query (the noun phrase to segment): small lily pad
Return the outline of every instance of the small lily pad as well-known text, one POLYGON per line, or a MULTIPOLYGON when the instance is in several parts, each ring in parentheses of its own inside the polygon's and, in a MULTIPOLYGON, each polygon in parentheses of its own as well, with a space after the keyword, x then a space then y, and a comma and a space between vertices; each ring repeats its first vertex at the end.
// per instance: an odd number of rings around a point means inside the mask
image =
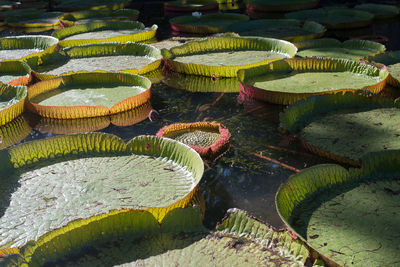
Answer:
POLYGON ((302 41, 295 44, 299 50, 298 51, 297 56, 302 57, 307 57, 316 56, 320 57, 343 58, 355 60, 364 58, 365 56, 372 55, 378 53, 384 52, 386 49, 384 45, 376 42, 364 40, 348 40, 343 42, 343 43, 338 40, 329 38, 325 38, 323 39, 319 39, 302 41))
POLYGON ((164 127, 158 131, 157 136, 171 138, 186 144, 198 152, 203 157, 209 159, 215 159, 221 156, 229 147, 230 137, 231 135, 224 125, 216 122, 198 122, 194 123, 182 123, 172 124, 164 127))
POLYGON ((241 90, 247 95, 256 99, 273 103, 287 105, 312 95, 350 91, 364 90, 369 92, 378 93, 385 87, 388 74, 386 70, 377 68, 369 65, 349 60, 341 59, 319 58, 307 58, 305 59, 285 59, 268 64, 256 67, 238 71, 238 78, 241 84, 241 90))
POLYGON ((107 22, 96 22, 84 24, 80 24, 57 30, 53 34, 53 36, 61 40, 60 43, 63 47, 67 47, 93 43, 110 42, 118 42, 125 43, 129 41, 132 42, 139 42, 148 40, 154 38, 157 30, 157 24, 147 29, 142 23, 135 21, 109 21, 107 22))
POLYGON ((318 4, 318 0, 245 0, 246 6, 248 10, 256 11, 269 12, 286 12, 304 9, 314 8, 318 4))
POLYGON ((96 216, 91 218, 70 223, 67 227, 61 228, 47 234, 22 248, 20 254, 8 256, 6 263, 21 264, 25 262, 31 265, 55 265, 90 266, 108 266, 122 264, 144 266, 175 265, 203 265, 210 266, 217 265, 226 266, 230 265, 251 266, 291 265, 302 266, 310 254, 302 241, 292 240, 289 234, 284 230, 276 230, 272 227, 261 222, 238 209, 230 209, 224 219, 213 232, 208 230, 201 224, 201 213, 198 207, 193 208, 175 209, 168 213, 160 225, 148 212, 134 211, 107 214, 102 217, 96 216), (90 255, 84 252, 90 246, 90 255))
POLYGON ((285 17, 289 19, 310 20, 315 21, 324 25, 329 29, 337 29, 356 28, 368 26, 371 22, 374 16, 374 15, 368 12, 364 11, 347 8, 327 7, 325 8, 304 10, 287 13, 285 17))
POLYGON ((371 56, 366 57, 365 59, 371 62, 379 63, 383 64, 387 67, 389 72, 388 83, 396 87, 400 87, 400 51, 389 51, 391 52, 387 52, 378 54, 371 56))
POLYGON ((30 86, 28 90, 27 107, 30 111, 44 117, 62 119, 72 119, 99 116, 103 116, 122 112, 139 106, 147 102, 150 97, 150 90, 151 82, 145 77, 127 73, 97 72, 93 73, 81 73, 66 75, 51 79, 42 81, 30 86))
POLYGON ((366 263, 375 266, 389 266, 400 260, 398 251, 399 239, 395 238, 399 227, 400 211, 397 204, 400 200, 400 183, 398 178, 400 162, 400 154, 398 150, 370 154, 363 157, 361 169, 350 169, 349 171, 338 165, 328 164, 314 166, 292 176, 288 180, 279 190, 276 196, 276 204, 278 212, 283 220, 298 237, 308 243, 314 251, 320 254, 330 265, 347 266, 362 266, 366 263))
POLYGON ((162 49, 162 53, 166 66, 173 71, 189 74, 200 75, 208 77, 235 77, 238 70, 260 65, 284 58, 294 57, 298 49, 292 44, 287 41, 269 38, 255 37, 241 37, 223 36, 221 37, 212 37, 196 41, 192 41, 182 45, 171 48, 170 50, 162 49))
POLYGON ((48 64, 45 60, 36 70, 44 74, 56 76, 65 74, 78 73, 84 71, 114 71, 127 72, 137 74, 141 74, 155 70, 161 65, 161 54, 160 50, 152 46, 144 44, 129 42, 124 44, 118 43, 106 43, 92 44, 69 47, 64 49, 66 56, 64 59, 57 62, 52 61, 48 64))
POLYGON ((170 19, 171 29, 176 32, 180 32, 199 33, 203 34, 206 33, 218 33, 225 32, 230 25, 239 21, 245 21, 250 20, 248 16, 241 14, 218 13, 216 14, 212 14, 197 16, 182 16, 170 19))
POLYGON ((357 9, 369 12, 373 14, 374 14, 376 19, 386 19, 395 17, 399 15, 400 11, 398 7, 393 5, 376 4, 370 3, 367 3, 363 4, 355 5, 354 8, 357 9))
POLYGON ((298 20, 286 19, 266 19, 262 20, 253 20, 244 22, 240 22, 230 25, 227 30, 238 33, 242 36, 256 36, 274 38, 286 40, 292 42, 296 42, 304 40, 318 38, 323 36, 326 30, 326 28, 320 24, 315 22, 310 21, 302 22, 298 20))
POLYGON ((303 145, 314 153, 345 163, 353 165, 359 165, 359 161, 365 153, 382 151, 393 149, 400 149, 400 135, 398 125, 400 121, 400 109, 398 104, 389 99, 377 96, 371 97, 366 97, 361 95, 345 94, 331 94, 333 95, 314 96, 304 100, 300 101, 289 107, 280 115, 281 127, 300 139, 303 145))
POLYGON ((183 144, 169 139, 152 136, 137 136, 127 143, 115 136, 101 133, 61 136, 22 144, 2 152, 2 166, 1 173, 3 193, 0 197, 0 230, 1 236, 0 247, 23 246, 30 240, 36 240, 42 235, 78 219, 86 219, 96 215, 101 218, 107 213, 124 213, 130 210, 148 211, 156 221, 161 222, 169 211, 177 207, 186 207, 191 202, 203 173, 203 161, 194 150, 183 144))

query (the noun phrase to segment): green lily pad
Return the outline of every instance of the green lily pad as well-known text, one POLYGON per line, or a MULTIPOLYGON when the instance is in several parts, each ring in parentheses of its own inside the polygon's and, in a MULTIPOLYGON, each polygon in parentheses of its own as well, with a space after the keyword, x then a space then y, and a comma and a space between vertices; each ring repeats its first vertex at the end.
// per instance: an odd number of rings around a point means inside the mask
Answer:
POLYGON ((49 63, 45 61, 39 66, 35 70, 45 74, 56 76, 64 74, 81 72, 84 71, 114 71, 127 72, 137 74, 142 74, 157 69, 161 63, 161 53, 159 49, 149 45, 137 43, 128 42, 124 44, 118 43, 104 43, 83 45, 70 47, 63 50, 66 54, 66 58, 55 63, 53 61, 49 63))
POLYGON ((22 263, 25 259, 30 264, 58 264, 72 266, 106 266, 122 264, 151 266, 166 265, 204 265, 211 266, 218 265, 265 266, 273 264, 282 265, 302 265, 309 254, 302 242, 291 241, 287 231, 278 231, 269 226, 264 224, 249 216, 245 212, 232 208, 216 230, 211 232, 202 226, 200 208, 187 208, 185 209, 176 209, 167 214, 160 227, 147 212, 133 211, 112 215, 85 225, 85 221, 71 223, 71 227, 63 234, 61 228, 41 238, 36 242, 32 242, 21 249, 21 254, 8 257, 6 264, 16 260, 16 264, 22 263), (91 247, 92 255, 84 255, 83 248, 88 243, 91 247), (111 242, 118 243, 118 247, 110 246, 111 242), (62 254, 70 249, 67 255, 62 254))
POLYGON ((0 82, 4 83, 8 83, 15 79, 19 78, 19 77, 28 75, 30 73, 31 69, 27 63, 22 61, 10 60, 5 60, 0 62, 0 82))
POLYGON ((292 42, 296 42, 308 39, 312 39, 322 37, 326 31, 325 27, 318 23, 310 21, 302 22, 298 20, 284 19, 266 19, 262 20, 255 20, 244 22, 240 22, 230 25, 227 30, 230 31, 239 33, 242 36, 257 36, 274 38, 286 40, 292 42))
POLYGON ((364 58, 366 56, 382 52, 386 49, 384 45, 376 42, 364 40, 347 40, 342 43, 338 40, 329 38, 325 38, 323 39, 319 39, 302 41, 295 44, 298 48, 297 56, 302 57, 318 56, 336 58, 343 58, 355 60, 364 58))
POLYGON ((192 41, 182 45, 171 48, 170 50, 162 49, 162 55, 168 68, 174 71, 182 73, 199 75, 216 78, 225 77, 235 77, 238 70, 260 65, 283 58, 293 57, 297 51, 296 47, 287 41, 269 38, 255 37, 243 37, 224 36, 220 37, 212 37, 196 41, 192 41))
POLYGON ((28 136, 32 129, 32 128, 29 124, 27 119, 24 115, 20 115, 7 124, 0 126, 0 150, 2 150, 17 143, 21 141, 28 136))
POLYGON ((58 39, 50 36, 36 35, 30 35, 24 36, 6 37, 0 38, 0 61, 5 60, 17 59, 21 59, 28 56, 42 51, 58 43, 58 39))
POLYGON ((371 56, 366 57, 365 59, 371 62, 379 63, 384 64, 387 68, 390 74, 388 79, 388 83, 396 87, 400 87, 400 51, 389 51, 391 52, 387 52, 378 54, 371 56))
POLYGON ((20 18, 24 19, 29 18, 33 18, 37 16, 40 16, 45 13, 46 10, 44 9, 29 8, 25 9, 15 9, 3 11, 0 12, 0 20, 4 20, 10 18, 20 18))
POLYGON ((95 10, 105 9, 112 10, 117 10, 125 7, 129 4, 130 0, 87 0, 83 1, 77 0, 64 0, 56 3, 54 7, 55 10, 65 11, 68 12, 82 10, 88 10, 86 9, 95 10))
POLYGON ((136 42, 145 41, 154 38, 157 30, 157 24, 147 29, 142 23, 135 21, 109 21, 107 22, 96 22, 84 24, 80 24, 57 30, 53 34, 53 36, 61 40, 60 43, 63 47, 67 47, 93 43, 110 42, 118 42, 125 43, 129 41, 132 42, 136 42))
POLYGON ((399 239, 395 238, 399 227, 400 211, 397 204, 400 200, 400 183, 398 178, 400 162, 400 154, 398 150, 370 154, 362 158, 362 168, 347 170, 340 166, 331 164, 319 165, 304 170, 288 179, 287 183, 280 188, 276 196, 277 209, 282 219, 297 235, 325 258, 331 265, 348 266, 362 266, 366 264, 374 266, 391 266, 400 260, 398 251, 399 239))
POLYGON ((318 5, 318 0, 245 0, 246 6, 248 10, 256 11, 271 12, 286 12, 304 9, 313 8, 318 5))
POLYGON ((359 165, 359 161, 362 156, 367 153, 400 148, 399 130, 398 125, 400 118, 400 112, 399 105, 389 99, 381 97, 367 97, 359 95, 345 94, 347 95, 335 94, 334 95, 314 96, 308 99, 300 101, 286 109, 281 116, 281 127, 300 139, 306 147, 317 154, 354 165, 359 165))
POLYGON ((304 59, 285 59, 268 64, 256 67, 238 71, 238 78, 241 84, 242 91, 249 96, 256 99, 273 103, 288 105, 311 95, 362 90, 377 93, 381 91, 385 87, 388 74, 386 70, 377 68, 366 64, 344 59, 316 58, 308 58, 304 59))
POLYGON ((161 221, 169 210, 178 207, 185 207, 190 203, 203 173, 203 162, 197 153, 184 144, 168 139, 151 136, 139 136, 126 143, 115 136, 100 133, 62 136, 22 144, 3 151, 1 172, 2 184, 0 231, 2 237, 0 247, 23 246, 30 240, 36 240, 42 235, 52 230, 66 225, 70 222, 79 219, 84 219, 110 212, 123 213, 134 209, 143 211, 147 210, 152 214, 155 221, 161 221))
POLYGON ((393 5, 376 4, 370 3, 365 3, 367 4, 363 4, 355 5, 354 8, 357 9, 369 12, 375 15, 375 18, 380 19, 384 19, 391 18, 395 17, 399 15, 400 11, 398 7, 393 5))
POLYGON ((304 10, 287 13, 285 17, 289 19, 310 20, 315 21, 324 25, 329 29, 338 29, 355 28, 368 26, 371 22, 374 16, 374 15, 368 12, 364 11, 347 8, 341 8, 333 7, 331 8, 327 7, 325 8, 304 10))
POLYGON ((176 32, 202 33, 218 33, 225 32, 230 25, 239 21, 248 21, 249 17, 245 15, 241 14, 218 13, 216 14, 211 14, 198 16, 183 16, 177 17, 170 19, 171 29, 176 32))
POLYGON ((24 86, 14 86, 6 84, 0 82, 0 126, 8 123, 21 114, 23 111, 25 99, 27 95, 27 88, 24 86))
POLYGON ((66 13, 59 17, 60 20, 65 21, 69 21, 83 24, 102 21, 119 20, 133 20, 131 21, 137 20, 140 12, 135 9, 125 9, 113 10, 101 9, 99 10, 88 10, 66 13))
POLYGON ((81 73, 66 75, 48 80, 41 81, 29 87, 27 108, 32 112, 44 117, 60 119, 72 119, 99 116, 103 116, 122 112, 139 106, 147 102, 150 97, 150 89, 151 83, 147 78, 137 75, 126 73, 98 72, 91 73, 81 73))
POLYGON ((13 17, 5 19, 7 26, 12 27, 32 28, 43 27, 55 27, 59 26, 59 21, 58 17, 62 15, 64 13, 60 12, 44 12, 46 13, 41 13, 36 16, 32 17, 25 18, 17 17, 13 17))
POLYGON ((237 78, 218 78, 216 77, 212 78, 203 76, 195 75, 191 75, 183 74, 175 72, 168 72, 162 82, 171 87, 192 92, 209 92, 238 93, 240 90, 240 84, 237 78))

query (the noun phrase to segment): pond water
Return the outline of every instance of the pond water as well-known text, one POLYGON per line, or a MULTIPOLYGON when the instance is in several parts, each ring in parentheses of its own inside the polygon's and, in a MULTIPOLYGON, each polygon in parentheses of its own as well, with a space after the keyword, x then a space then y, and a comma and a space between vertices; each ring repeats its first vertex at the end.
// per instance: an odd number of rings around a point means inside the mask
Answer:
MULTIPOLYGON (((154 135, 162 127, 168 124, 179 122, 191 122, 207 120, 220 122, 228 128, 232 135, 232 145, 229 151, 215 162, 206 162, 205 172, 200 187, 206 202, 205 224, 212 229, 223 217, 227 209, 234 207, 242 209, 276 227, 282 227, 283 224, 275 209, 275 194, 282 183, 297 170, 329 161, 313 155, 302 148, 299 144, 288 139, 278 131, 279 123, 279 114, 285 106, 267 104, 253 100, 247 99, 238 93, 196 93, 174 88, 160 82, 152 85, 152 92, 151 105, 156 112, 149 118, 134 125, 121 127, 112 124, 100 131, 117 135, 124 140, 128 140, 138 135, 147 134, 154 135)), ((359 29, 358 35, 371 34, 385 35, 390 41, 387 46, 391 50, 400 49, 400 42, 397 35, 400 25, 398 21, 377 24, 367 29, 359 29)), ((156 17, 142 20, 146 25, 159 24, 158 36, 161 40, 170 37, 169 25, 165 18, 156 17)), ((50 133, 33 130, 22 142, 46 138, 55 135, 50 133)), ((33 128, 38 121, 36 116, 27 113, 30 124, 33 128)), ((342 33, 334 32, 329 35, 344 39, 342 33)), ((1 35, 16 35, 16 33, 2 32, 1 35)))

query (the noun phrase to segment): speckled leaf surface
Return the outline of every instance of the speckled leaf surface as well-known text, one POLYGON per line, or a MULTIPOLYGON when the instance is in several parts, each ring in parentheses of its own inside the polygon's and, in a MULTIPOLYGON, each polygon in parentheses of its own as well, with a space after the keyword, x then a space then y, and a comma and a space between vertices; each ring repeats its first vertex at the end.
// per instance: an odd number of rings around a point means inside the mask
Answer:
MULTIPOLYGON (((42 255, 49 259, 60 258, 47 263, 56 264, 63 264, 67 266, 81 266, 96 265, 123 266, 194 265, 205 264, 209 266, 241 265, 252 266, 261 266, 290 265, 301 266, 308 256, 308 251, 302 242, 290 240, 290 237, 286 231, 278 231, 248 216, 245 212, 235 209, 229 210, 227 216, 216 231, 210 232, 202 226, 200 208, 187 208, 185 209, 176 209, 167 214, 160 227, 145 213, 134 211, 108 216, 90 224, 70 228, 68 232, 59 234, 57 243, 50 238, 46 245, 41 245, 41 240, 22 249, 25 257, 32 263, 44 263, 40 257, 42 255), (77 247, 82 247, 82 243, 90 243, 90 238, 97 241, 92 242, 91 255, 84 254, 75 248, 73 257, 56 257, 64 252, 56 249, 67 250, 71 245, 64 241, 68 237, 73 238, 72 243, 77 243, 77 247), (113 221, 123 225, 131 224, 127 227, 111 226, 113 221), (87 232, 86 236, 76 238, 78 233, 84 230, 87 232), (96 235, 100 235, 99 231, 103 231, 103 237, 96 240, 96 235), (78 243, 79 238, 85 242, 78 243), (44 254, 50 251, 50 255, 44 254), (110 237, 111 232, 115 234, 110 237)), ((53 232, 61 232, 60 229, 53 232)))
POLYGON ((92 134, 64 136, 19 145, 9 150, 9 162, 14 165, 14 169, 2 169, 0 232, 0 247, 19 246, 26 244, 30 240, 34 240, 51 230, 65 225, 71 221, 105 213, 113 210, 132 209, 149 210, 160 221, 170 208, 188 205, 203 173, 203 164, 199 155, 187 146, 169 139, 147 136, 143 136, 132 139, 128 145, 113 135, 94 133, 92 134))
POLYGON ((285 14, 285 17, 291 19, 307 20, 311 20, 315 21, 324 25, 329 29, 338 29, 353 28, 364 27, 370 24, 374 16, 374 15, 368 12, 364 11, 347 8, 327 7, 323 8, 315 9, 296 11, 285 14))
POLYGON ((240 22, 230 25, 227 30, 230 31, 239 33, 242 36, 257 36, 281 39, 293 42, 298 41, 309 39, 317 38, 323 36, 326 30, 326 28, 320 24, 312 21, 308 21, 303 24, 301 21, 292 19, 263 19, 259 20, 255 20, 243 22, 240 22))
POLYGON ((319 154, 325 156, 341 161, 357 165, 361 157, 368 152, 375 152, 392 149, 400 149, 400 135, 399 131, 400 117, 400 110, 398 104, 394 103, 388 99, 377 97, 368 98, 364 96, 354 95, 349 94, 343 95, 331 95, 317 96, 298 102, 284 111, 281 116, 281 127, 285 129, 305 142, 306 147, 319 154))
POLYGON ((370 55, 383 52, 385 51, 385 46, 379 43, 371 41, 361 40, 348 40, 343 42, 343 43, 335 39, 326 38, 324 39, 307 40, 302 42, 295 43, 299 50, 296 56, 303 57, 307 57, 316 56, 336 58, 342 58, 354 60, 358 60, 370 55))
POLYGON ((362 168, 347 170, 337 165, 318 165, 305 170, 289 178, 288 182, 281 187, 277 194, 277 208, 282 218, 301 238, 305 240, 331 264, 335 263, 344 266, 362 266, 366 265, 381 266, 389 266, 396 265, 400 258, 398 252, 399 242, 397 236, 400 210, 397 204, 399 200, 400 183, 398 178, 399 170, 399 150, 394 150, 370 154, 362 158, 362 168))
POLYGON ((366 60, 373 62, 384 64, 388 68, 390 75, 388 82, 390 84, 397 87, 400 87, 400 51, 391 51, 389 52, 388 52, 377 54, 373 56, 366 57, 366 60))

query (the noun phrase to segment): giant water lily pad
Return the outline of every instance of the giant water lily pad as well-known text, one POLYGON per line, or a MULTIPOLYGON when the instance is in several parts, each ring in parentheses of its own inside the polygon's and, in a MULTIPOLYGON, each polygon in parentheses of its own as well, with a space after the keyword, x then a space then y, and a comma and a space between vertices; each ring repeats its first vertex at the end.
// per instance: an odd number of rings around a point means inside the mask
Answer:
POLYGON ((105 9, 110 10, 117 10, 123 8, 129 4, 129 0, 87 0, 83 1, 79 0, 62 0, 64 1, 59 1, 55 4, 54 9, 57 10, 69 12, 73 11, 82 10, 88 10, 86 9, 95 10, 105 9))
POLYGON ((246 6, 247 9, 252 11, 273 12, 286 12, 304 9, 313 8, 318 5, 318 0, 245 0, 246 6))
POLYGON ((310 98, 300 101, 286 109, 281 116, 281 127, 300 139, 305 147, 320 155, 353 165, 359 165, 360 158, 365 154, 371 152, 376 152, 391 149, 400 149, 399 129, 398 126, 400 119, 400 109, 398 104, 389 99, 377 96, 373 97, 367 97, 359 95, 347 94, 343 95, 339 94, 334 95, 314 96, 310 98))
POLYGON ((215 122, 196 122, 194 123, 178 123, 165 126, 158 131, 156 135, 162 137, 167 137, 181 142, 189 146, 198 152, 203 157, 209 159, 215 159, 221 156, 229 148, 230 136, 229 130, 222 124, 215 122))
POLYGON ((393 5, 389 5, 369 3, 364 3, 366 4, 360 4, 353 7, 357 9, 369 12, 373 14, 374 14, 376 19, 384 19, 391 18, 395 17, 399 15, 400 11, 398 7, 393 5))
POLYGON ((196 75, 191 75, 183 74, 175 72, 166 72, 163 80, 162 78, 162 82, 171 87, 192 92, 210 92, 233 93, 238 93, 240 90, 240 84, 237 78, 226 78, 208 77, 196 75))
POLYGON ((336 29, 355 28, 368 26, 371 22, 374 16, 374 15, 368 12, 364 11, 347 8, 326 7, 318 9, 304 10, 292 12, 286 14, 285 17, 291 19, 308 20, 312 20, 320 23, 324 25, 329 29, 336 29))
POLYGON ((157 30, 157 24, 147 29, 142 23, 135 21, 109 21, 107 22, 96 22, 76 25, 58 30, 53 33, 53 36, 61 40, 60 44, 64 47, 103 42, 119 42, 124 43, 129 42, 136 42, 145 41, 154 38, 157 30))
POLYGON ((170 1, 164 3, 164 15, 166 16, 173 17, 177 16, 188 15, 193 12, 210 13, 218 12, 219 3, 215 0, 179 0, 177 1, 170 1))
POLYGON ((301 99, 311 95, 333 93, 339 92, 363 90, 375 93, 379 92, 385 87, 388 74, 386 70, 377 68, 373 66, 349 60, 341 59, 317 58, 309 58, 305 59, 285 59, 268 64, 256 67, 238 71, 238 78, 241 84, 241 90, 246 94, 256 99, 273 103, 286 105, 291 104, 301 99))
POLYGON ((196 41, 192 41, 182 45, 171 48, 170 50, 162 49, 162 54, 165 60, 167 67, 174 71, 182 73, 206 76, 215 78, 224 77, 235 77, 238 70, 260 65, 283 58, 293 57, 297 53, 297 48, 292 44, 286 41, 271 38, 253 37, 239 37, 224 36, 220 37, 212 37, 196 41))
POLYGON ((364 40, 348 40, 343 42, 343 43, 338 40, 329 38, 322 39, 308 40, 296 43, 296 45, 299 50, 296 56, 303 57, 318 56, 336 58, 343 58, 355 60, 364 58, 366 56, 371 55, 382 52, 386 49, 384 45, 376 42, 364 40))
MULTIPOLYGON (((10 60, 4 60, 0 62, 0 82, 4 83, 8 83, 22 76, 24 77, 30 73, 31 69, 27 63, 22 61, 10 60)), ((27 85, 25 84, 12 84, 15 85, 27 85)))
POLYGON ((60 119, 71 119, 109 115, 129 110, 145 103, 149 100, 151 82, 145 77, 127 73, 95 72, 97 73, 81 73, 62 76, 48 80, 41 81, 29 87, 27 101, 28 99, 27 108, 31 111, 45 117, 60 119))
POLYGON ((35 53, 41 52, 46 49, 57 44, 59 40, 51 36, 33 35, 24 36, 6 37, 0 38, 0 61, 3 60, 20 59, 26 57, 35 53))
POLYGON ((199 33, 203 34, 206 33, 216 33, 225 32, 228 26, 239 21, 245 21, 250 20, 248 16, 241 14, 218 13, 216 14, 212 14, 197 16, 182 16, 170 19, 171 29, 176 32, 180 32, 199 33))
POLYGON ((389 51, 391 52, 387 52, 366 57, 366 60, 377 63, 379 63, 383 64, 388 68, 389 72, 388 83, 396 87, 400 87, 400 51, 389 51))
POLYGON ((298 20, 286 19, 265 19, 263 20, 255 20, 243 22, 240 22, 230 25, 227 30, 230 31, 239 33, 242 36, 257 36, 274 38, 288 40, 286 41, 296 42, 308 39, 312 39, 321 37, 325 34, 326 28, 320 24, 315 22, 310 21, 302 22, 298 20))
POLYGON ((134 9, 123 9, 115 10, 101 9, 99 10, 88 10, 66 13, 58 18, 62 21, 68 21, 76 23, 80 23, 82 24, 96 22, 104 21, 121 20, 133 20, 131 21, 137 20, 140 12, 134 9))
POLYGON ((112 124, 118 126, 130 126, 140 122, 148 118, 149 114, 152 109, 150 102, 147 102, 142 105, 133 109, 123 112, 115 114, 108 116, 102 116, 90 118, 70 119, 56 119, 41 117, 39 121, 34 128, 39 131, 44 132, 56 134, 71 134, 92 132, 100 130, 106 128, 112 124))
POLYGON ((330 265, 349 266, 362 266, 366 265, 379 266, 394 266, 400 259, 398 248, 400 244, 398 237, 397 239, 400 217, 400 210, 398 204, 400 200, 399 163, 400 155, 399 150, 371 154, 362 158, 362 168, 347 170, 340 166, 331 164, 319 165, 306 169, 291 177, 279 190, 276 196, 277 209, 282 219, 297 235, 325 258, 330 265))
POLYGON ((0 82, 0 126, 8 123, 18 116, 23 112, 25 99, 27 95, 27 88, 24 86, 14 86, 6 84, 0 82))
POLYGON ((22 17, 15 17, 7 18, 5 21, 7 25, 7 26, 11 27, 26 28, 39 28, 44 27, 51 28, 58 27, 60 24, 58 17, 62 15, 64 13, 60 12, 44 12, 36 16, 25 18, 27 17, 20 18, 22 17))
POLYGON ((28 119, 22 114, 14 119, 10 122, 5 124, 5 125, 0 126, 0 150, 2 150, 17 143, 21 141, 26 137, 28 136, 32 129, 32 128, 28 122, 28 119))
POLYGON ((64 49, 66 56, 64 60, 47 64, 44 61, 36 70, 44 74, 56 76, 61 74, 82 72, 83 71, 114 71, 127 72, 137 74, 142 74, 157 69, 161 63, 161 53, 159 49, 149 45, 137 43, 128 42, 124 44, 118 43, 109 43, 91 44, 71 47, 64 49))
POLYGON ((99 219, 95 217, 74 222, 67 227, 56 230, 45 235, 36 242, 31 242, 21 249, 20 255, 12 255, 6 259, 5 264, 20 264, 25 261, 31 265, 56 264, 71 266, 109 266, 122 264, 127 265, 149 266, 170 265, 192 265, 223 266, 232 265, 251 266, 292 265, 301 266, 310 254, 302 241, 292 239, 286 231, 279 231, 251 217, 241 210, 231 209, 216 230, 210 231, 202 226, 200 208, 176 209, 167 214, 160 226, 148 212, 132 211, 108 214, 99 219), (85 255, 84 247, 90 245, 91 255, 85 255))
POLYGON ((115 136, 100 133, 62 136, 22 144, 2 152, 1 172, 2 184, 2 194, 0 198, 0 232, 2 237, 0 244, 2 248, 25 245, 29 240, 36 240, 45 233, 63 226, 74 220, 89 218, 96 215, 101 219, 104 213, 123 213, 133 210, 149 211, 156 222, 162 220, 168 211, 177 207, 186 207, 191 201, 203 173, 203 162, 197 153, 184 144, 169 139, 152 136, 139 136, 126 143, 115 136))

